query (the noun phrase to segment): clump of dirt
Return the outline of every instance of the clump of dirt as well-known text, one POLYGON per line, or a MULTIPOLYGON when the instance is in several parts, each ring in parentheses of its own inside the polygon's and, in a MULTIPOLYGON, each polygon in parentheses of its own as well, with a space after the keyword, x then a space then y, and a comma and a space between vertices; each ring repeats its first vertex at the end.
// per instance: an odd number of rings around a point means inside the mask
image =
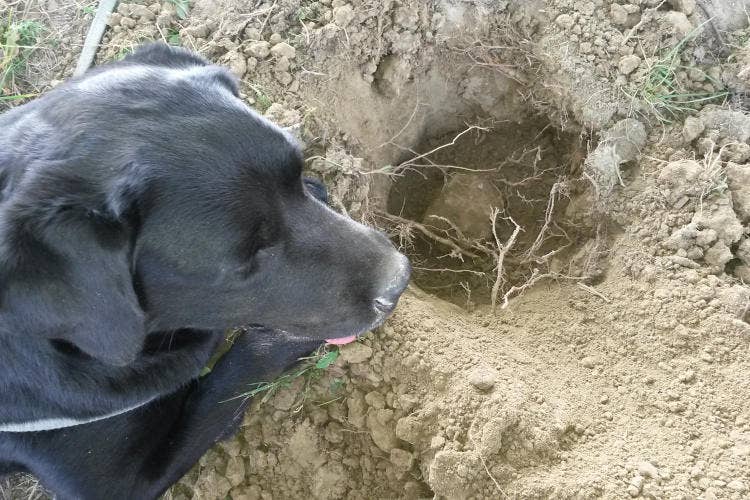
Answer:
POLYGON ((339 0, 195 1, 188 16, 178 14, 173 1, 120 3, 99 58, 117 59, 145 38, 182 44, 232 68, 240 80, 244 99, 266 115, 296 132, 306 146, 308 172, 328 182, 334 208, 387 230, 413 259, 417 278, 387 326, 342 350, 339 360, 325 372, 296 380, 253 405, 237 438, 216 447, 169 493, 173 499, 370 498, 746 498, 750 489, 750 411, 743 395, 750 393, 750 288, 745 284, 750 278, 750 122, 744 108, 750 85, 748 30, 704 0, 579 0, 456 2, 339 0))

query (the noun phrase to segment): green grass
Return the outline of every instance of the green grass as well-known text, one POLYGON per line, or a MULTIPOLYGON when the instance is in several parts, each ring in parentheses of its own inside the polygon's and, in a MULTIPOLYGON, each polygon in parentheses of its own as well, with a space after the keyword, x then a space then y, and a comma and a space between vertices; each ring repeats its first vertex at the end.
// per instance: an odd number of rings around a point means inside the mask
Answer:
POLYGON ((25 69, 28 58, 37 48, 37 43, 40 36, 44 32, 44 27, 40 22, 32 20, 15 20, 14 11, 10 10, 0 21, 0 99, 4 102, 25 99, 34 95, 17 92, 16 78, 25 69))
POLYGON ((4 96, 6 95, 0 95, 0 102, 8 102, 12 101, 28 99, 36 96, 36 93, 31 93, 27 94, 16 94, 10 95, 4 96))
POLYGON ((311 4, 311 5, 299 7, 296 13, 296 17, 300 22, 311 21, 319 21, 320 14, 318 8, 317 4, 311 4))
POLYGON ((167 0, 175 6, 178 18, 183 19, 187 18, 189 9, 189 4, 190 4, 189 0, 167 0))
POLYGON ((99 2, 94 2, 94 3, 84 6, 81 9, 84 15, 95 15, 97 8, 97 3, 99 2))
MULTIPOLYGON (((695 69, 681 64, 681 56, 688 42, 698 34, 705 24, 696 28, 649 67, 642 85, 638 91, 638 96, 650 106, 659 120, 665 123, 671 123, 686 113, 697 110, 704 104, 720 101, 730 94, 724 89, 712 92, 696 92, 685 89, 676 78, 679 71, 695 69)), ((706 74, 706 79, 717 88, 722 86, 716 81, 706 74)))
MULTIPOLYGON (((251 398, 263 394, 259 404, 267 402, 278 390, 289 387, 296 381, 302 379, 304 383, 297 407, 299 408, 306 399, 309 387, 312 382, 319 379, 332 364, 338 359, 340 352, 337 346, 325 345, 314 354, 306 358, 301 358, 302 365, 272 381, 252 384, 248 391, 239 395, 234 399, 251 398)), ((329 389, 333 393, 339 392, 344 383, 339 379, 334 379, 329 389)), ((336 398, 321 404, 327 404, 339 398, 336 398)))
POLYGON ((117 61, 121 60, 128 55, 134 51, 134 47, 130 46, 126 46, 128 47, 121 47, 115 55, 113 59, 117 61))
POLYGON ((171 27, 167 31, 166 36, 166 40, 168 44, 172 45, 177 46, 181 45, 181 41, 180 36, 179 29, 171 27))

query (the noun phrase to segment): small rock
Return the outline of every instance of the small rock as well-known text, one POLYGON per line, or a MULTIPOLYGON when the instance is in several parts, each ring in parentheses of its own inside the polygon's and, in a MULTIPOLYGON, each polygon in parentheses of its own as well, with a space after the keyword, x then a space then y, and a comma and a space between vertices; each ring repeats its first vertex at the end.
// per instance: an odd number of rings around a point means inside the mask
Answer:
POLYGON ((627 22, 628 14, 623 6, 615 3, 612 3, 610 10, 610 15, 612 19, 613 23, 620 25, 625 25, 627 22))
POLYGON ((714 136, 712 142, 724 139, 734 142, 747 142, 750 137, 750 117, 746 112, 724 109, 714 105, 703 108, 700 112, 700 117, 708 130, 716 130, 718 133, 718 138, 714 136))
POLYGON ((283 85, 287 86, 291 84, 293 80, 293 79, 292 75, 288 72, 275 72, 275 76, 277 80, 278 81, 283 85))
POLYGON ((484 365, 480 365, 473 369, 469 375, 468 379, 470 384, 481 391, 490 391, 495 385, 499 374, 494 368, 484 365))
POLYGON ((244 29, 244 38, 248 40, 261 40, 262 38, 261 31, 257 28, 251 27, 249 27, 244 29))
POLYGON ((270 53, 270 44, 266 41, 261 40, 250 43, 245 50, 245 55, 254 57, 258 59, 263 59, 267 57, 270 53))
POLYGON ((561 14, 556 18, 555 23, 562 28, 566 29, 570 29, 575 23, 571 15, 565 14, 561 14))
MULTIPOLYGON (((686 257, 692 260, 696 261, 702 259, 704 256, 704 252, 702 248, 698 246, 696 246, 687 250, 686 257)), ((679 209, 687 203, 687 197, 684 197, 676 203, 675 203, 674 207, 679 209)))
POLYGON ((324 438, 329 442, 335 444, 340 443, 344 440, 343 435, 342 426, 337 422, 330 422, 325 428, 324 434, 324 438))
MULTIPOLYGON (((729 188, 732 195, 733 207, 737 214, 743 222, 750 221, 750 168, 746 165, 738 165, 732 162, 728 162, 726 169, 726 176, 729 188)), ((747 256, 747 244, 745 244, 744 252, 747 256)))
POLYGON ((675 9, 683 13, 687 16, 690 16, 694 12, 696 5, 696 0, 671 0, 670 2, 675 9))
POLYGON ((285 128, 291 127, 301 122, 302 118, 301 114, 297 110, 289 109, 278 103, 272 103, 265 112, 263 115, 273 122, 285 128))
POLYGON ((438 449, 442 449, 446 442, 445 438, 440 435, 435 435, 431 440, 430 445, 430 449, 436 450, 438 449))
POLYGON ((746 492, 747 488, 745 484, 745 483, 739 480, 734 480, 729 482, 726 486, 730 489, 740 493, 746 492))
POLYGON ((581 364, 583 367, 591 369, 595 367, 598 362, 597 358, 593 356, 586 356, 588 357, 584 357, 581 361, 581 364))
POLYGON ((638 56, 634 54, 630 54, 622 57, 618 63, 618 67, 621 73, 627 75, 633 72, 640 64, 641 60, 638 56))
POLYGON ((647 461, 639 463, 638 468, 638 473, 644 477, 654 479, 658 479, 659 476, 657 467, 647 461))
POLYGON ((734 258, 730 248, 722 241, 717 241, 712 247, 705 251, 704 256, 704 260, 711 265, 723 269, 726 264, 734 258))
POLYGON ((342 28, 346 28, 350 24, 354 17, 354 10, 351 4, 347 4, 337 7, 333 11, 333 18, 334 22, 338 27, 342 28))
POLYGON ((144 5, 131 4, 132 17, 146 21, 150 21, 154 20, 156 16, 153 11, 149 9, 144 5))
POLYGON ((665 18, 674 28, 677 35, 680 39, 684 38, 690 34, 694 28, 692 24, 684 12, 670 11, 666 14, 665 18))
POLYGON ((226 56, 228 65, 232 73, 236 75, 239 78, 243 78, 247 70, 247 65, 246 58, 241 54, 237 51, 229 54, 226 56))
POLYGON ((696 375, 694 370, 688 369, 683 373, 679 376, 679 380, 684 383, 689 383, 694 381, 696 375))
POLYGON ((273 33, 269 38, 269 42, 271 45, 275 45, 283 41, 283 37, 278 33, 273 33))
POLYGON ((685 142, 690 143, 702 134, 705 129, 705 126, 703 122, 700 118, 689 116, 684 122, 682 134, 685 142))
POLYGON ((283 56, 278 59, 276 63, 275 70, 277 72, 288 72, 288 71, 290 67, 290 62, 288 58, 283 56))
POLYGON ((641 493, 643 485, 644 478, 639 475, 635 475, 631 480, 627 489, 628 494, 632 497, 637 497, 641 493))
POLYGON ((285 42, 281 42, 271 47, 271 52, 274 56, 279 57, 285 57, 288 59, 294 59, 296 55, 296 49, 292 46, 285 42))
POLYGON ((117 12, 115 12, 110 15, 108 22, 108 25, 112 27, 119 26, 123 15, 117 12))
POLYGON ((368 346, 360 342, 354 342, 352 343, 341 347, 340 352, 341 359, 345 362, 351 364, 363 363, 371 357, 374 351, 368 346))
POLYGON ((366 417, 366 424, 370 431, 371 438, 378 448, 387 453, 394 448, 398 446, 398 440, 396 436, 394 427, 388 417, 392 417, 393 412, 390 410, 371 410, 366 417))
POLYGON ((377 409, 384 409, 386 405, 385 399, 382 394, 376 391, 372 391, 365 395, 365 400, 368 404, 370 406, 377 409))
POLYGON ((713 488, 708 488, 700 498, 702 498, 702 500, 719 500, 719 498, 716 493, 716 490, 713 488))
POLYGON ((244 459, 241 457, 233 457, 228 460, 225 475, 226 477, 233 486, 238 486, 244 481, 245 477, 245 470, 244 459))
POLYGON ((183 29, 180 33, 181 36, 190 36, 196 38, 207 38, 209 35, 209 26, 206 24, 197 24, 199 25, 190 26, 183 29))
POLYGON ((409 452, 405 450, 398 448, 393 448, 390 452, 390 460, 393 465, 398 469, 404 472, 408 471, 412 468, 414 461, 413 455, 409 452))
POLYGON ((257 67, 258 61, 255 57, 248 57, 246 62, 247 70, 248 71, 252 71, 257 67))
POLYGON ((120 22, 120 26, 124 28, 130 29, 134 29, 135 28, 137 24, 135 20, 131 18, 127 17, 123 17, 120 22))

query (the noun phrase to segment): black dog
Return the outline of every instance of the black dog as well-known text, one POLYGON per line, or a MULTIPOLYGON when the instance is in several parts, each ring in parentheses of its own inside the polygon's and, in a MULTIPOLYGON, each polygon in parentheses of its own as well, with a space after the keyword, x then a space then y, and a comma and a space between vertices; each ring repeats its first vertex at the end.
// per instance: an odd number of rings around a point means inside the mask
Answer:
POLYGON ((32 472, 61 499, 150 499, 158 496, 183 475, 211 445, 234 430, 248 401, 233 399, 255 382, 270 380, 329 338, 345 342, 381 323, 392 311, 409 278, 409 264, 385 236, 335 213, 313 196, 326 197, 320 185, 301 179, 302 157, 292 138, 252 111, 239 100, 236 81, 227 71, 185 51, 152 44, 117 63, 97 68, 36 100, 0 116, 0 473, 19 470, 32 472), (197 378, 229 327, 250 325, 207 377, 197 378))

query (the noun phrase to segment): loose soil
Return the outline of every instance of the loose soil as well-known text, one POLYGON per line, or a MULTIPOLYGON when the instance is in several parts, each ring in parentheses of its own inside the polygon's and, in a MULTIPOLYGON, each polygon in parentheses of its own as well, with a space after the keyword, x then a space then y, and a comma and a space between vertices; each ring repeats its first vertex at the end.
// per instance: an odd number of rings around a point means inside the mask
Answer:
MULTIPOLYGON (((99 63, 121 57, 142 41, 159 39, 189 47, 236 72, 245 101, 297 134, 306 147, 308 172, 328 182, 334 208, 386 230, 415 262, 415 279, 392 319, 361 341, 342 348, 338 361, 325 372, 297 380, 251 407, 237 437, 212 449, 166 496, 171 499, 572 498, 748 498, 750 491, 750 327, 750 116, 744 111, 750 94, 750 37, 745 16, 712 11, 714 2, 699 0, 558 0, 538 1, 196 0, 186 17, 178 14, 174 2, 120 3, 99 53, 99 63)), ((67 63, 47 72, 29 67, 31 90, 69 74, 75 64, 68 56, 67 63)), ((47 49, 60 57, 79 46, 88 17, 70 25, 67 46, 47 49)), ((0 489, 0 498, 41 498, 16 478, 0 489)), ((0 11, 22 3, 0 0, 0 11)), ((57 7, 71 15, 76 7, 57 7)))

